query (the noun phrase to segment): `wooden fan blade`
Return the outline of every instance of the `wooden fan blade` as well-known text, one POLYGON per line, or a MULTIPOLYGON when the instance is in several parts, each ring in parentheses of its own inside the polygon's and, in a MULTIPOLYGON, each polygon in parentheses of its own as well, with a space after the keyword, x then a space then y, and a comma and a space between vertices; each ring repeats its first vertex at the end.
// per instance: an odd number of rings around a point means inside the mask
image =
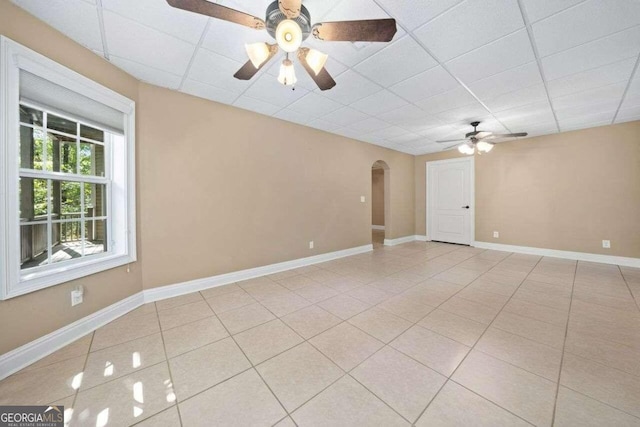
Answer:
POLYGON ((442 143, 457 142, 463 142, 468 140, 466 139, 452 139, 450 140, 439 140, 434 142, 438 143, 442 143))
POLYGON ((336 86, 336 83, 324 66, 321 71, 316 75, 313 69, 309 66, 307 62, 306 57, 310 49, 308 48, 300 48, 298 52, 298 58, 300 62, 303 66, 309 75, 314 81, 317 85, 322 91, 328 90, 336 86))
POLYGON ((312 28, 312 32, 315 38, 326 41, 348 41, 355 42, 359 41, 368 42, 388 42, 392 40, 397 31, 396 23, 395 19, 380 19, 376 20, 347 21, 318 23, 312 28))
POLYGON ((235 23, 258 30, 266 29, 264 20, 242 12, 205 0, 167 0, 167 3, 172 7, 204 15, 223 20, 235 23))
POLYGON ((250 60, 245 63, 234 75, 235 78, 241 80, 249 80, 261 69, 275 56, 278 51, 278 46, 274 44, 275 45, 268 45, 270 52, 268 57, 257 69, 250 60))
POLYGON ((280 11, 289 19, 295 19, 300 15, 302 3, 302 0, 280 0, 278 1, 280 11))

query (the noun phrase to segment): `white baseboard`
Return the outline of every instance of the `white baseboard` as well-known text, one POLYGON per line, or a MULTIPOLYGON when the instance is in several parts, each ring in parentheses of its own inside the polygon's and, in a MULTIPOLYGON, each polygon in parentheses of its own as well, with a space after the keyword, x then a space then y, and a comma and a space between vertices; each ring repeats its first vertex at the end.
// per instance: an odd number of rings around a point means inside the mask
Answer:
POLYGON ((0 380, 41 359, 93 331, 142 305, 144 300, 142 291, 133 295, 46 335, 0 356, 0 380))
POLYGON ((429 240, 428 239, 426 235, 416 235, 415 238, 416 242, 417 241, 425 242, 429 240))
POLYGON ((375 230, 385 230, 385 226, 383 225, 372 225, 372 229, 375 230))
POLYGON ((144 291, 144 299, 146 303, 174 297, 207 289, 280 272, 333 260, 372 251, 373 247, 371 244, 358 247, 352 248, 279 263, 205 278, 190 281, 177 284, 164 286, 157 288, 148 289, 144 291))
POLYGON ((384 239, 384 245, 387 246, 394 246, 406 243, 412 242, 418 240, 418 236, 414 235, 410 235, 412 236, 408 236, 392 239, 384 239))
POLYGON ((0 356, 0 380, 43 358, 104 325, 122 316, 146 303, 157 301, 236 282, 342 258, 368 252, 373 250, 373 246, 371 244, 362 246, 279 263, 220 275, 162 287, 144 290, 33 341, 0 356))
POLYGON ((578 252, 549 249, 510 245, 476 241, 473 246, 478 248, 527 254, 567 259, 617 265, 640 268, 640 258, 635 258, 615 256, 578 252))

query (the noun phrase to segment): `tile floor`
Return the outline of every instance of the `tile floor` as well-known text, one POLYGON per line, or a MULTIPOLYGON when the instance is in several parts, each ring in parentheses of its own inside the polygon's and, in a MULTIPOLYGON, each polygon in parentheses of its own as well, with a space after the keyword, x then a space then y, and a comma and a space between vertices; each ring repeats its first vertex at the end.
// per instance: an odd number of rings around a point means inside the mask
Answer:
POLYGON ((96 426, 274 426, 521 426, 640 426, 640 269, 497 252, 444 244, 414 242, 183 296, 143 306, 1 382, 0 404, 64 404, 69 425, 96 426))

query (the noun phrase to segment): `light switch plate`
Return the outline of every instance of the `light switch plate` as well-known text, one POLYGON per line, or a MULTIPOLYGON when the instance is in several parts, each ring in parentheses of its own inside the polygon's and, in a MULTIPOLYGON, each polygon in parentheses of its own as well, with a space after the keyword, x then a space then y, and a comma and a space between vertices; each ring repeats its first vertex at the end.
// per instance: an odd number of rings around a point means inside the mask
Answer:
POLYGON ((495 238, 499 238, 499 233, 498 231, 494 231, 493 233, 493 237, 495 238))
POLYGON ((361 196, 360 200, 361 200, 362 203, 365 203, 366 199, 365 196, 361 196))
POLYGON ((314 241, 310 241, 309 244, 309 249, 313 249, 314 247, 314 241))

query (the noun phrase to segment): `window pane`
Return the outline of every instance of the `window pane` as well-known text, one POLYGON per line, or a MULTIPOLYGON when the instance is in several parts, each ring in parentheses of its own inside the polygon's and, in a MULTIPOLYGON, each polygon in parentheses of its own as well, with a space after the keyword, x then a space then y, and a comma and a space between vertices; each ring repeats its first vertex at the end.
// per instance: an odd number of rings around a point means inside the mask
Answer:
POLYGON ((47 134, 52 143, 52 170, 58 172, 77 173, 77 144, 75 138, 54 134, 47 134))
POLYGON ((104 146, 97 144, 82 142, 80 145, 80 173, 84 175, 105 176, 105 169, 104 146))
POLYGON ((20 228, 20 240, 21 244, 20 259, 21 269, 25 269, 48 264, 47 241, 47 223, 37 223, 39 224, 27 225, 22 225, 20 228))
POLYGON ((52 114, 47 114, 47 128, 53 130, 63 132, 74 135, 77 135, 77 123, 71 120, 56 116, 52 114))
POLYGON ((82 255, 82 236, 81 221, 72 221, 52 224, 54 229, 52 237, 59 237, 53 241, 52 258, 52 262, 56 263, 76 258, 80 258, 82 255))
POLYGON ((88 220, 85 224, 85 256, 93 255, 106 252, 107 250, 107 226, 106 220, 88 220))
POLYGON ((47 213, 47 180, 22 177, 19 180, 20 217, 21 221, 28 221, 45 220, 47 213))
POLYGON ((20 111, 20 122, 39 126, 43 126, 43 112, 23 105, 20 105, 19 109, 20 111))
POLYGON ((90 139, 95 141, 104 142, 104 131, 100 130, 84 125, 81 124, 80 131, 80 136, 84 138, 90 139))
POLYGON ((106 189, 106 185, 102 184, 95 184, 85 183, 85 217, 100 217, 107 216, 106 189))
POLYGON ((42 170, 43 168, 44 155, 43 150, 43 142, 44 134, 42 130, 24 126, 20 126, 20 167, 29 169, 42 170))
POLYGON ((54 214, 60 214, 59 219, 71 219, 80 218, 81 212, 81 184, 77 182, 57 181, 52 181, 52 202, 54 214))

